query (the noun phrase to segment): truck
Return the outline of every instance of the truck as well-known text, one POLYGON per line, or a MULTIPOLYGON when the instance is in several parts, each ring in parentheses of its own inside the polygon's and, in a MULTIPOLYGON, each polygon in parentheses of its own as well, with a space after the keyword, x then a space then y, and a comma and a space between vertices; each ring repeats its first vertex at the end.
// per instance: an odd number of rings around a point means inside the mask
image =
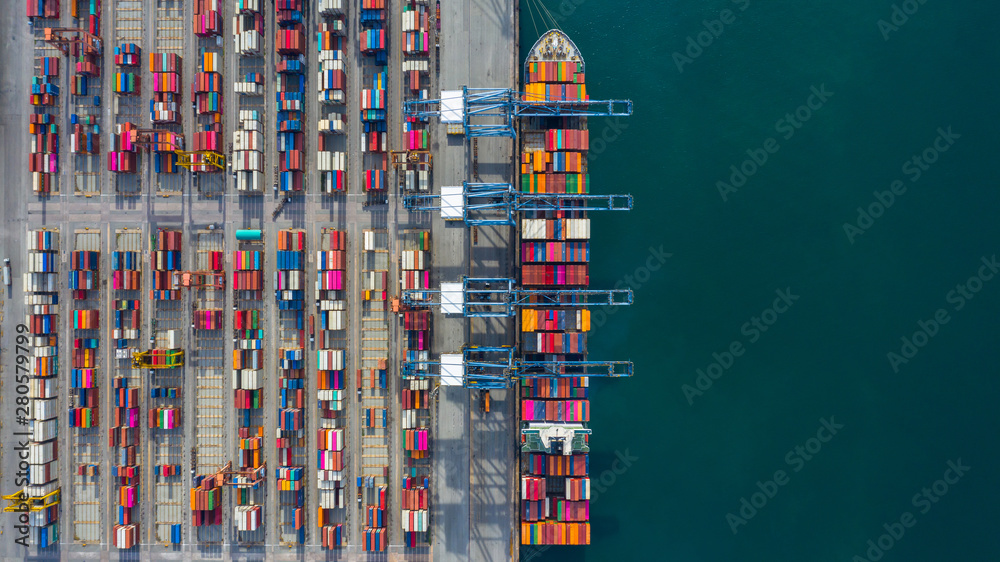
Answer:
POLYGON ((10 259, 5 257, 3 268, 3 281, 5 286, 10 287, 11 285, 11 274, 10 259))
POLYGON ((315 344, 315 330, 314 315, 310 314, 309 319, 309 324, 310 344, 315 344))

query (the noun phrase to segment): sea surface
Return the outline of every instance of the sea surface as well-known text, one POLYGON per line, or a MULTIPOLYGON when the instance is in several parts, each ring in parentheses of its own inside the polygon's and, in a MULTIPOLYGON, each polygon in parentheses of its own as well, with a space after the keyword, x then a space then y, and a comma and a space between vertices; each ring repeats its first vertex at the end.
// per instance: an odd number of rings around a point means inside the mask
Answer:
MULTIPOLYGON (((1000 224, 1000 82, 998 71, 1000 5, 975 0, 841 1, 683 0, 652 1, 548 0, 543 3, 585 54, 588 92, 594 99, 627 98, 635 102, 632 118, 590 120, 592 193, 633 193, 634 211, 593 215, 591 287, 632 286, 636 304, 628 309, 594 312, 590 358, 633 360, 634 378, 596 381, 592 390, 592 544, 587 547, 521 548, 522 561, 1000 561, 1000 447, 1000 344, 1000 224)), ((521 2, 521 56, 545 28, 532 1, 521 2)))

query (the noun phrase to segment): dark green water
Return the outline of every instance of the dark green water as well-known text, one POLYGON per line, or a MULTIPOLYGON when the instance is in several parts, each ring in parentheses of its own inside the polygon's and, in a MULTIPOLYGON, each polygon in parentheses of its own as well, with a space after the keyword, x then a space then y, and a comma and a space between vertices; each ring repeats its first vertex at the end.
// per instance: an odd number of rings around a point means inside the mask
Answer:
MULTIPOLYGON (((628 214, 599 217, 593 230, 591 287, 608 287, 621 280, 635 288, 636 305, 613 316, 590 335, 591 358, 633 359, 637 375, 630 380, 598 382, 592 397, 592 546, 523 549, 522 560, 816 561, 983 561, 1000 559, 1000 537, 995 530, 1000 495, 997 342, 1000 278, 969 283, 971 300, 948 293, 980 273, 981 258, 1000 255, 998 141, 998 21, 1000 9, 985 1, 928 0, 885 40, 877 22, 892 17, 893 1, 712 1, 628 2, 565 0, 559 22, 587 57, 587 88, 592 98, 632 98, 636 113, 617 134, 606 119, 591 120, 593 192, 635 194, 636 209, 628 214), (733 21, 680 72, 672 57, 726 8, 734 10, 733 21), (717 186, 771 137, 777 150, 724 202, 717 186), (683 390, 735 341, 744 351, 691 405, 683 390), (734 533, 727 519, 780 469, 788 480, 734 533), (900 196, 851 243, 843 224, 858 224, 858 206, 869 208, 897 179, 900 196), (887 358, 941 308, 948 322, 915 339, 923 346, 896 373, 887 358), (798 298, 758 337, 741 327, 763 313, 786 287, 798 298), (810 101, 811 86, 831 94, 789 135, 778 120, 810 101), (931 488, 959 458, 970 470, 947 488, 931 488), (939 140, 934 164, 906 162, 928 149, 948 126, 958 138, 939 140), (844 426, 824 443, 815 440, 823 418, 844 426), (660 247, 671 255, 657 271, 639 270, 660 247), (865 551, 886 532, 885 523, 902 537, 882 537, 884 551, 865 551), (805 445, 822 447, 807 462, 794 449, 805 445), (614 466, 616 451, 637 458, 614 466), (592 143, 608 128, 604 151, 592 143), (935 502, 917 497, 927 487, 935 502)), ((522 51, 538 36, 522 1, 522 51)), ((549 10, 559 14, 561 4, 547 0, 549 10)))

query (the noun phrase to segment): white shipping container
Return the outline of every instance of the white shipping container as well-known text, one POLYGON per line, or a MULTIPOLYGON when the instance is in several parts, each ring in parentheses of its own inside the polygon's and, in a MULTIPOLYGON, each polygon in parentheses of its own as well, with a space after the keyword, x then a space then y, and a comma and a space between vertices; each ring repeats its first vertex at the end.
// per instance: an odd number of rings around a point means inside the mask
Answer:
POLYGON ((55 299, 54 295, 42 294, 26 294, 24 297, 24 305, 53 305, 55 299))
MULTIPOLYGON (((55 377, 49 378, 30 378, 28 382, 29 390, 28 397, 34 399, 56 398, 57 382, 55 377)), ((36 438, 35 441, 43 441, 47 439, 36 438)))
POLYGON ((344 51, 340 50, 320 50, 318 58, 320 63, 320 70, 335 70, 342 67, 335 67, 331 61, 346 61, 346 57, 344 51))
POLYGON ((326 489, 319 489, 319 506, 324 509, 344 508, 344 498, 346 494, 345 490, 342 487, 330 490, 326 489))
POLYGON ((58 346, 52 346, 48 345, 50 339, 46 336, 37 336, 33 339, 35 344, 34 351, 34 357, 53 357, 58 355, 58 346))
POLYGON ((336 487, 341 487, 341 483, 344 479, 344 471, 322 470, 317 470, 317 480, 321 489, 332 489, 336 487))
POLYGON ((341 171, 346 170, 346 153, 340 152, 316 152, 317 162, 317 169, 321 171, 332 171, 337 170, 341 171))
POLYGON ((325 16, 336 15, 341 15, 344 13, 345 5, 345 0, 319 0, 319 13, 325 16))
POLYGON ((45 464, 56 460, 56 444, 53 440, 48 442, 38 443, 33 442, 28 444, 28 464, 37 465, 45 464))
POLYGON ((345 367, 345 350, 336 350, 326 349, 326 350, 317 350, 317 370, 343 370, 345 367))
MULTIPOLYGON (((58 419, 51 419, 49 420, 31 420, 30 425, 32 436, 32 440, 39 442, 48 441, 57 437, 58 431, 58 419)), ((36 380, 50 380, 54 383, 55 381, 51 379, 33 379, 36 380)), ((53 391, 55 385, 53 383, 53 391)))
POLYGON ((347 309, 346 301, 342 300, 322 300, 319 304, 319 310, 323 311, 338 310, 343 311, 347 309))
POLYGON ((262 388, 264 379, 262 371, 260 370, 243 369, 243 370, 233 370, 232 385, 234 390, 240 389, 253 390, 262 388))
POLYGON ((236 506, 234 510, 234 523, 238 531, 254 531, 262 524, 261 507, 255 505, 253 506, 236 506))
POLYGON ((235 93, 243 95, 263 95, 265 91, 264 85, 251 82, 241 82, 234 82, 234 89, 235 93))
POLYGON ((239 171, 237 178, 237 189, 241 191, 258 192, 262 191, 264 184, 263 173, 259 171, 239 171))
POLYGON ((46 484, 55 480, 58 478, 58 467, 56 461, 40 465, 32 465, 29 469, 29 484, 33 486, 38 486, 46 484))
POLYGON ((258 32, 253 30, 235 33, 234 42, 236 51, 241 55, 257 55, 261 54, 261 47, 263 43, 263 38, 258 32))
POLYGON ((343 401, 346 397, 346 390, 322 389, 317 391, 317 398, 321 401, 343 401))
POLYGON ((402 62, 402 72, 416 71, 425 73, 429 72, 429 62, 426 60, 408 60, 402 62))
POLYGON ((423 532, 427 531, 427 520, 428 518, 426 510, 402 510, 402 525, 403 531, 410 532, 423 532))
POLYGON ((430 381, 427 379, 408 379, 408 388, 411 390, 428 390, 430 387, 430 381))
POLYGON ((344 134, 345 130, 345 124, 342 118, 338 113, 330 119, 322 119, 318 121, 318 131, 321 133, 344 134))
POLYGON ((237 130, 233 132, 233 145, 234 151, 263 151, 265 145, 263 133, 259 131, 237 130))
MULTIPOLYGON (((118 339, 135 339, 139 338, 140 332, 138 329, 113 329, 113 338, 118 339)), ((130 357, 130 355, 126 356, 121 357, 130 357)))
POLYGON ((254 121, 263 122, 263 113, 257 110, 249 110, 241 109, 238 113, 238 120, 244 124, 243 128, 247 130, 246 124, 247 122, 254 121))
POLYGON ((36 420, 49 420, 57 417, 59 413, 58 403, 58 399, 35 399, 30 401, 31 409, 31 419, 36 420))
POLYGON ((28 486, 24 487, 25 493, 30 496, 45 496, 53 492, 59 488, 59 484, 57 480, 43 485, 35 486, 28 486))
POLYGON ((167 330, 166 335, 167 349, 177 349, 181 347, 180 342, 180 335, 178 330, 167 330))

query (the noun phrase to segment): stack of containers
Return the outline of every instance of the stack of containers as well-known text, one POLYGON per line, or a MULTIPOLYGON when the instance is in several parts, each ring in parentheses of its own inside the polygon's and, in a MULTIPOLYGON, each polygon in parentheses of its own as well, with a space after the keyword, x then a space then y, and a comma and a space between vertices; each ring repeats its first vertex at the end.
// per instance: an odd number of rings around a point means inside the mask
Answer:
MULTIPOLYGON (((422 76, 429 74, 429 7, 423 4, 404 4, 402 14, 402 41, 401 39, 403 81, 409 86, 403 90, 404 100, 427 99, 427 89, 421 90, 422 76)), ((427 119, 414 116, 405 116, 403 122, 404 147, 409 151, 426 151, 429 147, 429 140, 427 128, 427 119)), ((403 167, 404 175, 404 190, 412 192, 429 190, 429 163, 408 161, 403 167)))
MULTIPOLYGON (((69 423, 70 427, 85 428, 97 427, 99 423, 98 409, 99 401, 97 359, 99 353, 100 333, 99 311, 94 309, 73 308, 72 326, 75 331, 70 376, 71 398, 71 407, 69 411, 69 423)), ((70 255, 69 287, 74 300, 87 300, 87 290, 93 290, 100 285, 99 275, 100 253, 93 251, 72 251, 70 255)))
POLYGON ((181 89, 181 74, 182 64, 181 57, 174 53, 149 53, 149 70, 152 74, 153 97, 150 102, 150 119, 153 124, 168 123, 178 123, 180 118, 179 108, 181 89))
POLYGON ((317 482, 319 490, 318 520, 324 549, 343 545, 340 525, 334 522, 338 517, 342 521, 345 515, 342 511, 345 506, 345 484, 343 451, 346 440, 344 405, 346 395, 345 350, 347 322, 346 280, 347 254, 346 232, 325 227, 321 233, 316 255, 317 277, 314 286, 314 294, 318 316, 317 391, 319 413, 318 420, 317 482))
MULTIPOLYGON (((139 421, 140 411, 139 404, 140 396, 139 389, 128 387, 128 379, 117 376, 114 380, 114 398, 115 408, 111 427, 109 431, 109 446, 118 448, 117 465, 112 468, 112 485, 119 489, 125 487, 138 489, 140 474, 136 452, 139 448, 139 421)), ((116 524, 124 526, 129 525, 138 526, 138 513, 133 513, 134 504, 119 494, 118 503, 115 508, 116 524)))
MULTIPOLYGON (((387 506, 387 495, 385 486, 378 486, 374 494, 377 503, 367 505, 363 531, 364 551, 382 552, 387 550, 388 532, 387 534, 385 513, 387 506)), ((367 481, 366 486, 373 487, 372 483, 367 481)))
POLYGON ((559 100, 561 101, 588 100, 585 83, 584 65, 583 61, 542 61, 528 63, 525 79, 525 94, 522 98, 526 101, 559 100))
POLYGON ((194 481, 194 485, 191 489, 190 505, 192 512, 192 526, 218 525, 222 524, 222 489, 214 477, 202 476, 197 476, 194 481))
POLYGON ((363 134, 361 140, 361 152, 371 154, 366 158, 363 154, 364 170, 362 176, 362 186, 365 191, 381 192, 387 189, 386 179, 388 142, 386 117, 388 81, 387 76, 388 52, 387 13, 385 0, 362 0, 361 5, 360 23, 362 28, 359 35, 360 44, 359 48, 363 54, 374 58, 374 66, 367 64, 363 66, 362 89, 359 93, 363 134))
MULTIPOLYGON (((521 535, 523 544, 590 544, 588 445, 582 448, 553 455, 551 450, 526 449, 522 457, 521 535)), ((520 257, 521 283, 524 287, 585 287, 590 283, 588 274, 590 223, 585 211, 560 210, 522 213, 520 257)), ((589 133, 581 119, 564 117, 545 121, 555 127, 542 130, 542 142, 524 143, 521 153, 522 191, 534 193, 589 193, 589 181, 586 173, 589 133)), ((587 360, 586 340, 590 325, 590 311, 583 308, 564 307, 551 309, 530 307, 521 310, 519 332, 524 360, 565 361, 587 360)), ((522 378, 520 382, 521 418, 524 424, 534 423, 588 425, 590 413, 588 377, 522 378)), ((525 99, 586 99, 582 62, 533 62, 528 64, 525 79, 525 99)))
POLYGON ((333 144, 333 135, 343 135, 345 131, 343 114, 338 107, 346 102, 346 75, 347 69, 344 51, 344 10, 343 2, 339 0, 326 2, 321 5, 320 11, 324 18, 320 25, 317 35, 319 54, 319 67, 317 88, 321 115, 318 121, 317 160, 321 193, 333 193, 345 191, 347 187, 346 168, 346 153, 331 151, 329 146, 333 144))
POLYGON ((202 37, 217 36, 221 35, 222 25, 221 0, 194 0, 194 14, 193 29, 195 34, 202 37))
POLYGON ((70 135, 70 143, 71 153, 79 154, 94 155, 98 154, 100 151, 99 145, 100 129, 97 123, 97 117, 93 115, 83 115, 71 114, 72 131, 70 135), (85 126, 89 126, 91 131, 84 129, 85 126))
POLYGON ((179 300, 181 296, 177 277, 173 272, 181 270, 182 233, 178 231, 160 229, 156 237, 156 249, 151 255, 151 264, 153 271, 153 287, 150 291, 150 300, 179 300))
POLYGON ((121 67, 114 73, 112 83, 114 92, 123 95, 138 95, 141 89, 140 84, 140 75, 136 72, 130 72, 125 67, 134 67, 139 65, 141 54, 139 47, 134 44, 129 43, 120 45, 114 49, 114 59, 116 66, 121 67))
POLYGON ((244 95, 249 95, 260 96, 264 94, 264 75, 261 73, 248 73, 243 76, 241 80, 234 83, 234 90, 237 94, 244 95))
POLYGON ((346 100, 346 62, 344 52, 343 19, 325 19, 320 25, 317 37, 320 67, 318 75, 318 101, 323 104, 343 104, 346 100))
POLYGON ((32 175, 32 182, 33 192, 37 194, 50 193, 55 182, 55 175, 58 171, 58 127, 52 114, 43 113, 29 115, 29 133, 31 137, 31 142, 29 158, 29 170, 32 175))
POLYGON ((260 308, 263 295, 263 266, 264 256, 261 231, 238 231, 237 238, 242 240, 241 249, 232 252, 234 313, 233 326, 234 331, 233 370, 232 383, 239 441, 236 464, 241 471, 248 471, 253 475, 237 477, 233 480, 243 485, 235 490, 237 507, 234 512, 236 529, 244 532, 255 531, 263 522, 262 504, 264 499, 259 493, 266 476, 264 464, 263 390, 265 377, 263 343, 266 320, 260 308))
MULTIPOLYGON (((175 150, 184 150, 184 139, 182 134, 165 131, 160 132, 149 133, 148 137, 150 141, 150 149, 154 152, 153 156, 154 170, 157 173, 175 173, 177 170, 175 150)), ((136 141, 137 131, 132 131, 133 143, 136 141)))
POLYGON ((36 106, 55 106, 60 92, 56 77, 43 75, 41 76, 32 76, 29 98, 31 105, 36 106))
POLYGON ((361 90, 361 117, 365 127, 365 134, 362 141, 362 151, 369 152, 385 152, 387 143, 385 126, 387 95, 387 72, 385 67, 375 67, 379 70, 366 80, 368 87, 361 90))
POLYGON ((305 36, 303 30, 301 10, 301 0, 279 0, 276 4, 278 28, 276 35, 276 49, 280 56, 276 70, 278 74, 276 97, 278 144, 279 190, 283 192, 303 190, 305 162, 304 155, 304 143, 302 123, 304 119, 305 71, 305 36))
POLYGON ((264 158, 263 154, 264 146, 263 133, 264 129, 262 112, 254 110, 246 110, 240 109, 239 114, 240 128, 233 132, 233 152, 231 156, 233 163, 232 169, 236 174, 236 185, 238 191, 251 192, 261 192, 264 188, 263 165, 264 158))
POLYGON ((304 460, 305 432, 305 367, 304 363, 305 331, 304 303, 305 299, 305 267, 306 247, 304 230, 280 230, 277 235, 278 240, 276 257, 275 294, 282 323, 293 322, 298 334, 298 345, 294 347, 284 347, 278 350, 278 379, 279 405, 277 435, 278 467, 276 471, 278 490, 287 493, 282 495, 282 504, 291 504, 295 510, 294 523, 298 544, 305 544, 304 510, 305 490, 303 486, 304 460))
POLYGON ((402 34, 401 47, 404 54, 411 55, 427 56, 429 52, 429 15, 428 6, 424 4, 404 4, 402 15, 402 34))
POLYGON ((121 173, 136 173, 138 169, 136 147, 133 143, 134 133, 137 129, 136 125, 129 122, 117 124, 112 135, 111 149, 107 154, 107 166, 109 171, 121 173))
POLYGON ((60 15, 59 8, 59 0, 27 0, 27 18, 36 18, 59 19, 60 15))
MULTIPOLYGON (((429 381, 426 377, 413 376, 404 379, 401 391, 401 435, 404 446, 404 459, 402 491, 402 516, 401 521, 405 546, 412 547, 427 543, 427 523, 429 519, 427 502, 430 473, 428 461, 429 439, 429 381)), ((404 235, 399 265, 400 275, 399 291, 425 289, 429 288, 430 258, 430 231, 406 231, 404 235)), ((430 310, 412 310, 403 313, 403 345, 406 362, 429 361, 430 327, 430 310)))
MULTIPOLYGON (((196 111, 196 115, 217 114, 222 112, 221 96, 222 88, 222 76, 219 72, 207 71, 196 74, 192 88, 196 111)), ((217 53, 204 53, 204 68, 216 68, 218 63, 221 63, 221 56, 217 53)))
POLYGON ((241 56, 257 56, 262 54, 264 46, 263 36, 264 32, 264 18, 262 12, 262 0, 235 0, 237 12, 233 19, 233 27, 234 41, 237 53, 241 56))
MULTIPOLYGON (((27 270, 23 275, 25 301, 28 347, 34 351, 29 358, 32 364, 26 366, 29 379, 28 427, 21 429, 30 431, 27 449, 27 459, 29 479, 24 491, 30 497, 42 497, 59 489, 57 462, 58 458, 57 424, 53 424, 59 414, 58 357, 58 286, 56 267, 59 260, 59 233, 42 229, 28 232, 27 270)), ((29 518, 29 532, 32 542, 42 548, 58 542, 58 505, 54 516, 29 518)))
MULTIPOLYGON (((401 48, 403 55, 402 64, 403 80, 407 87, 403 91, 404 100, 428 99, 425 79, 429 72, 429 52, 430 32, 429 23, 430 15, 428 6, 421 4, 404 4, 402 15, 402 33, 401 48), (422 84, 426 89, 421 89, 422 84)), ((407 150, 426 150, 428 145, 426 129, 427 119, 413 116, 405 116, 403 124, 404 140, 407 150)), ((408 163, 404 168, 406 175, 404 187, 407 191, 428 191, 427 180, 429 165, 408 163)))
MULTIPOLYGON (((92 35, 101 36, 100 25, 100 0, 87 0, 85 4, 87 7, 87 13, 84 15, 87 23, 86 30, 92 35)), ((71 3, 71 17, 75 19, 81 18, 79 12, 77 3, 71 3)), ((29 0, 29 3, 33 3, 38 0, 29 0)), ((85 27, 81 25, 80 27, 85 27)))

